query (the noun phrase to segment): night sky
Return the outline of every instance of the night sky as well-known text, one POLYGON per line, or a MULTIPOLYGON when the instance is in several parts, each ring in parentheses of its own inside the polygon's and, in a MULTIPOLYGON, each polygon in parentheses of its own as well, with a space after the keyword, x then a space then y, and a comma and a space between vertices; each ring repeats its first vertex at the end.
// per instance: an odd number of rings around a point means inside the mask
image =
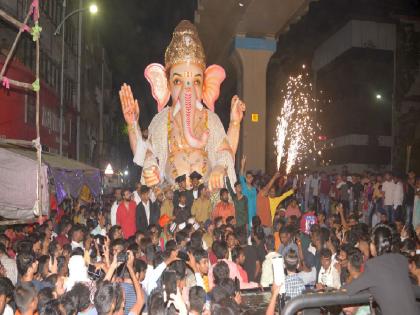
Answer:
POLYGON ((147 65, 154 62, 163 63, 165 49, 169 43, 175 26, 183 19, 193 20, 196 1, 192 0, 104 0, 100 2, 101 9, 101 33, 110 60, 110 64, 113 77, 114 91, 115 93, 123 82, 130 84, 136 97, 141 105, 140 126, 147 126, 157 111, 155 101, 150 94, 150 86, 144 77, 143 71, 147 65))

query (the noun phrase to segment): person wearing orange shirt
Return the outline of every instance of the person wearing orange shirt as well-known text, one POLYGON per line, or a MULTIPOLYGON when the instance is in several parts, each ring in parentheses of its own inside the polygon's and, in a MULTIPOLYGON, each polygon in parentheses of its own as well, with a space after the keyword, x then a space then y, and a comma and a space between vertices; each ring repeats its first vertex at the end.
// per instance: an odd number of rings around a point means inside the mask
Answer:
POLYGON ((257 215, 260 217, 262 225, 267 227, 271 227, 272 225, 272 218, 271 214, 269 196, 269 192, 275 181, 280 177, 280 173, 276 172, 272 178, 270 180, 259 192, 257 196, 257 215))
POLYGON ((229 193, 227 189, 223 187, 220 191, 220 202, 216 204, 216 205, 213 211, 213 215, 212 216, 213 220, 218 217, 222 217, 223 223, 226 223, 226 219, 230 216, 235 216, 235 209, 233 204, 229 202, 229 193))

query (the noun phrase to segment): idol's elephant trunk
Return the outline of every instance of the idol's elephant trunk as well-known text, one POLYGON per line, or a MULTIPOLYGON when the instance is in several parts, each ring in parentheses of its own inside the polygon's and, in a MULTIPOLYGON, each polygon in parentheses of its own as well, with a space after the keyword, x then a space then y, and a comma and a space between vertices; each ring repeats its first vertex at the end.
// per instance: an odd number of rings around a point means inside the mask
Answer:
POLYGON ((180 94, 181 111, 182 117, 184 135, 187 142, 191 147, 195 148, 200 149, 204 148, 207 142, 208 137, 209 133, 206 130, 199 139, 194 133, 197 126, 194 126, 194 117, 198 110, 196 106, 198 101, 196 97, 195 89, 188 87, 186 87, 180 94))

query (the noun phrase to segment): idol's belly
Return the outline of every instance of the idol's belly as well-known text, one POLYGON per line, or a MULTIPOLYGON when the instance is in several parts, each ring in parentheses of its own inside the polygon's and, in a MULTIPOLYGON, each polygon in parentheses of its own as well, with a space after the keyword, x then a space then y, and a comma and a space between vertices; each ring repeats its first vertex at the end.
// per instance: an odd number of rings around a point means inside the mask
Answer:
POLYGON ((168 158, 165 169, 165 176, 169 182, 174 183, 176 177, 186 174, 187 176, 195 171, 202 175, 204 181, 206 181, 210 172, 210 167, 209 162, 208 155, 206 151, 201 149, 189 149, 180 149, 175 152, 170 152, 168 158))

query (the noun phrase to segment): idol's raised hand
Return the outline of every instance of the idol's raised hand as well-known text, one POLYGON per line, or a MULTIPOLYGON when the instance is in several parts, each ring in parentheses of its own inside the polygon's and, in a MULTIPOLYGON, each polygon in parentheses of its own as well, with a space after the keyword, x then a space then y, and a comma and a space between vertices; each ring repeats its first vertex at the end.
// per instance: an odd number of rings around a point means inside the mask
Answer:
POLYGON ((243 117, 244 111, 246 110, 246 106, 244 102, 236 95, 232 97, 231 103, 230 122, 233 123, 240 123, 243 117))
POLYGON ((137 123, 139 118, 139 106, 138 101, 134 99, 133 94, 131 90, 131 87, 125 83, 124 83, 121 88, 119 92, 120 99, 123 113, 126 122, 130 127, 133 123, 137 123))

